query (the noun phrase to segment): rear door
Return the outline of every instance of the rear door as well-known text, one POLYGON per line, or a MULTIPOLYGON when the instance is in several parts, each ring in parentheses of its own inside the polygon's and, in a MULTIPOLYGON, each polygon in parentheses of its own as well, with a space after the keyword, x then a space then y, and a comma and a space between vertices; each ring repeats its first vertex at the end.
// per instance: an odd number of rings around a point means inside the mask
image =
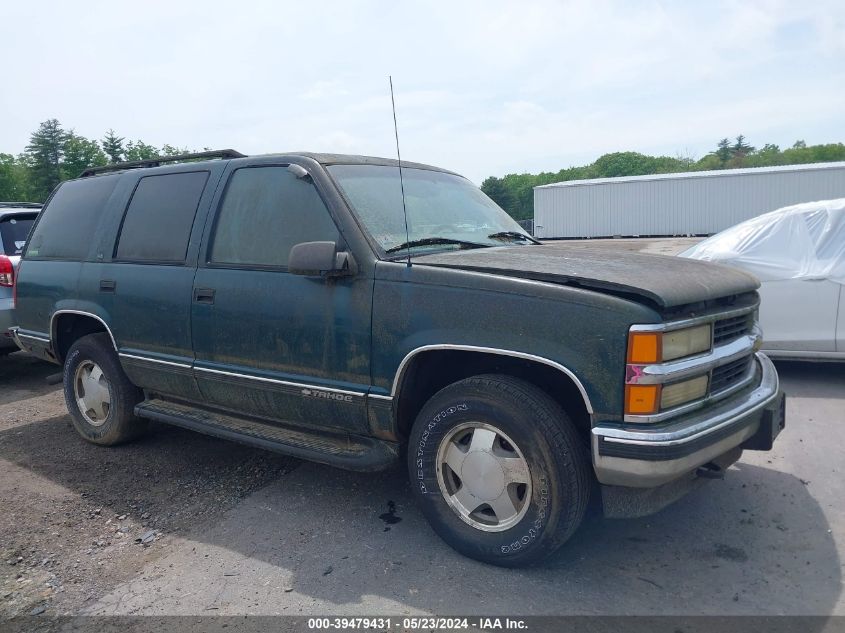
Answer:
POLYGON ((267 163, 232 169, 204 243, 193 289, 192 326, 196 378, 205 402, 244 415, 257 416, 306 426, 364 433, 367 429, 363 397, 370 384, 370 327, 373 281, 367 274, 332 279, 289 274, 286 262, 292 245, 308 241, 333 241, 346 248, 330 211, 310 177, 300 178, 283 165, 267 163))
POLYGON ((191 347, 190 314, 191 293, 199 243, 202 234, 204 214, 210 203, 219 174, 212 169, 192 169, 188 164, 173 172, 142 176, 136 183, 121 217, 112 251, 104 255, 111 261, 87 267, 80 284, 81 293, 90 296, 109 313, 122 364, 131 381, 139 386, 159 393, 190 399, 199 399, 200 395, 192 374, 193 351, 191 347))

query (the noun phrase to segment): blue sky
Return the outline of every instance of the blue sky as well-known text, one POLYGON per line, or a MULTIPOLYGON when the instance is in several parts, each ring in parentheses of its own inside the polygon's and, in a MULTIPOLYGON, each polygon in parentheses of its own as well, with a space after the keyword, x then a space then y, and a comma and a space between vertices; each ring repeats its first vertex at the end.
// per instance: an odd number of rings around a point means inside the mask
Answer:
POLYGON ((744 133, 755 146, 770 142, 788 146, 800 137, 808 143, 845 142, 845 3, 840 1, 686 2, 331 2, 150 1, 142 3, 99 2, 77 3, 49 2, 15 3, 5 8, 0 33, 4 48, 3 93, 0 99, 0 152, 19 153, 40 121, 54 117, 84 136, 98 138, 110 127, 127 138, 192 147, 233 147, 249 154, 302 149, 394 156, 395 151, 387 76, 393 74, 403 158, 437 164, 463 173, 478 183, 488 175, 557 169, 590 162, 603 153, 622 150, 701 157, 722 137, 744 133))

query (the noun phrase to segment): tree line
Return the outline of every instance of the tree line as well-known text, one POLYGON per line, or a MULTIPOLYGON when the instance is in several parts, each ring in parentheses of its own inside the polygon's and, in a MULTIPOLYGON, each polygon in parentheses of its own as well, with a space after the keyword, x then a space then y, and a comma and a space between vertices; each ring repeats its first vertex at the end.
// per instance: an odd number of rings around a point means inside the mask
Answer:
MULTIPOLYGON (((759 149, 749 144, 745 136, 739 135, 732 141, 727 138, 720 140, 715 149, 698 160, 689 157, 651 156, 635 152, 618 152, 605 154, 589 165, 568 167, 557 172, 510 174, 500 177, 490 176, 482 182, 481 189, 517 220, 533 218, 533 187, 568 180, 669 173, 838 161, 845 160, 845 146, 841 143, 809 145, 800 140, 784 150, 773 144, 766 144, 759 149)), ((85 169, 116 163, 189 153, 194 150, 168 144, 157 147, 138 140, 129 140, 110 129, 99 139, 89 139, 63 128, 58 120, 51 119, 40 124, 22 153, 15 155, 0 152, 0 201, 43 202, 59 182, 79 176, 85 169)))
POLYGON ((500 178, 492 176, 483 181, 481 189, 517 220, 534 218, 533 187, 557 182, 573 180, 725 169, 744 168, 840 161, 845 160, 845 145, 841 143, 810 145, 801 140, 797 141, 790 147, 783 150, 775 144, 767 144, 758 149, 749 144, 745 136, 739 135, 733 142, 727 138, 720 140, 714 150, 698 160, 689 157, 651 156, 635 152, 618 152, 605 154, 589 165, 571 167, 555 172, 509 174, 500 178))
POLYGON ((51 119, 40 124, 37 130, 32 133, 28 144, 22 153, 15 155, 0 152, 0 201, 43 202, 59 182, 77 177, 86 169, 126 161, 145 160, 160 156, 171 156, 191 152, 188 148, 166 144, 158 148, 139 140, 128 140, 109 129, 101 139, 89 139, 75 133, 73 129, 65 130, 57 119, 51 119))

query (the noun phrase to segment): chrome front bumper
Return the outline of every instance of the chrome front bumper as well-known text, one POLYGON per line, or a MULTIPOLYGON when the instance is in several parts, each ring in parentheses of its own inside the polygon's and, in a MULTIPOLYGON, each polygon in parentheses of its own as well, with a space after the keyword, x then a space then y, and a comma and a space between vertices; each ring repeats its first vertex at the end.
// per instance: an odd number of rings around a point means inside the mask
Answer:
POLYGON ((592 452, 595 471, 600 484, 642 488, 659 486, 691 472, 743 443, 755 434, 767 409, 780 406, 783 395, 780 391, 777 373, 771 361, 763 353, 756 353, 757 375, 754 382, 757 387, 702 410, 667 423, 648 426, 641 424, 600 424, 592 429, 592 452))

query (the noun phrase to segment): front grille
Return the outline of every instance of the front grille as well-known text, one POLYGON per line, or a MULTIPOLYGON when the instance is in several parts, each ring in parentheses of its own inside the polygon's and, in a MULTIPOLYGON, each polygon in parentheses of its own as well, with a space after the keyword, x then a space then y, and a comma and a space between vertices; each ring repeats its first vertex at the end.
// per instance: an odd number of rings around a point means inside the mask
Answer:
POLYGON ((715 394, 734 385, 744 377, 752 360, 752 356, 748 356, 716 368, 712 372, 710 386, 710 393, 715 394))
POLYGON ((716 321, 714 328, 714 345, 716 346, 728 343, 750 333, 753 325, 753 314, 745 314, 716 321))

